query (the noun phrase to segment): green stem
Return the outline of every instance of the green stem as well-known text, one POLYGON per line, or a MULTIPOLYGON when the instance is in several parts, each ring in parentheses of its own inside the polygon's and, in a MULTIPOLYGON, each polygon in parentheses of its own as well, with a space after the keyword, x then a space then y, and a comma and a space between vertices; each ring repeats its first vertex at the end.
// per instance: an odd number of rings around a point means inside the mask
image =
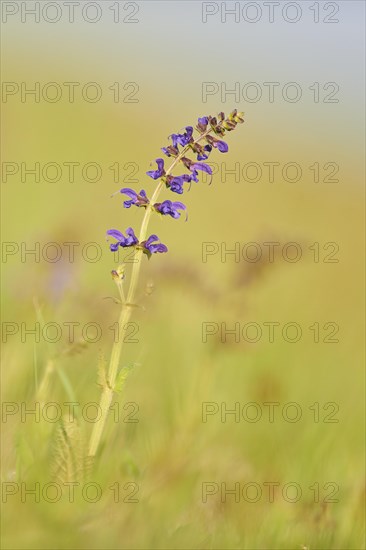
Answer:
MULTIPOLYGON (((125 328, 130 318, 134 304, 135 295, 138 282, 143 251, 137 248, 131 275, 131 279, 126 301, 122 306, 118 325, 119 329, 117 338, 113 345, 107 379, 107 384, 103 389, 100 401, 100 405, 101 415, 94 425, 90 441, 88 455, 92 458, 96 455, 104 428, 113 397, 115 383, 122 350, 125 333, 125 328)), ((151 206, 156 202, 161 192, 165 185, 164 181, 160 180, 151 198, 150 205, 145 209, 145 213, 142 222, 139 237, 140 243, 146 240, 148 226, 151 214, 153 210, 151 206)), ((190 145, 186 145, 170 166, 166 171, 166 175, 170 175, 174 168, 189 149, 190 145)), ((208 135, 213 129, 209 128, 196 139, 193 143, 198 143, 208 135)))

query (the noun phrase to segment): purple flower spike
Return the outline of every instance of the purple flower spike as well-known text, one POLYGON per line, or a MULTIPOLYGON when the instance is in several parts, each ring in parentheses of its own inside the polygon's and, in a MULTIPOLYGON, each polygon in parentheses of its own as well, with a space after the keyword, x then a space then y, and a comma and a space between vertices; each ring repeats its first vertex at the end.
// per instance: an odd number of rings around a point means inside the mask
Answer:
POLYGON ((161 148, 161 149, 166 156, 171 157, 171 156, 176 157, 179 153, 179 152, 178 148, 173 146, 174 145, 169 145, 166 147, 161 148))
POLYGON ((129 197, 130 197, 130 200, 127 200, 123 203, 125 208, 129 208, 132 206, 130 205, 135 205, 139 207, 146 207, 149 203, 145 190, 141 190, 139 194, 134 191, 133 189, 128 188, 124 188, 120 190, 120 193, 125 194, 129 197))
MULTIPOLYGON (((155 159, 157 169, 147 171, 146 174, 158 183, 153 196, 157 196, 163 186, 177 194, 182 195, 186 189, 190 190, 192 183, 204 178, 203 173, 212 176, 213 171, 207 160, 214 148, 223 153, 228 152, 228 145, 223 141, 226 131, 233 131, 238 124, 244 122, 243 114, 234 109, 227 118, 222 111, 216 116, 200 116, 194 126, 188 126, 176 133, 170 135, 168 144, 160 149, 164 155, 174 159, 169 168, 165 169, 164 157, 155 159), (178 164, 185 168, 185 174, 175 175, 178 164), (194 138, 194 133, 199 135, 194 138)), ((154 197, 151 204, 144 188, 139 191, 130 188, 123 188, 112 195, 119 193, 124 194, 123 206, 128 209, 132 206, 145 208, 145 214, 142 224, 142 231, 144 235, 151 209, 162 216, 169 216, 175 219, 181 218, 183 212, 187 211, 186 207, 182 202, 167 200, 156 202, 154 197)), ((131 247, 139 251, 140 255, 145 254, 150 258, 154 253, 164 253, 168 251, 167 246, 159 241, 158 235, 153 234, 141 243, 130 226, 124 233, 116 229, 107 230, 107 235, 115 240, 109 246, 111 251, 116 251, 120 248, 131 247)), ((112 272, 119 282, 122 277, 117 269, 112 272)), ((211 182, 213 177, 206 178, 211 182)))
POLYGON ((150 171, 146 172, 146 174, 155 180, 165 175, 164 164, 164 160, 160 158, 159 157, 156 161, 158 168, 158 169, 154 171, 150 171))
POLYGON ((161 243, 156 243, 154 242, 159 240, 159 239, 157 235, 152 235, 146 240, 139 244, 142 248, 144 253, 148 255, 149 257, 154 253, 164 253, 168 251, 167 246, 161 243))
MULTIPOLYGON (((185 182, 189 183, 194 179, 192 175, 188 174, 183 174, 185 175, 178 176, 172 177, 174 176, 168 176, 167 178, 166 185, 171 191, 176 193, 179 194, 183 194, 184 188, 183 190, 183 185, 185 182)), ((194 180, 197 181, 199 180, 194 180)))
POLYGON ((116 241, 118 242, 110 244, 110 250, 113 252, 117 250, 119 246, 123 247, 127 247, 134 246, 138 244, 138 240, 132 228, 130 226, 126 231, 126 237, 119 231, 115 229, 108 230, 106 234, 118 240, 116 241))
POLYGON ((165 200, 164 202, 160 203, 155 203, 153 207, 156 211, 162 215, 169 215, 173 218, 175 219, 179 218, 181 214, 180 214, 179 210, 186 210, 186 206, 182 203, 177 201, 178 202, 173 202, 169 200, 165 200))

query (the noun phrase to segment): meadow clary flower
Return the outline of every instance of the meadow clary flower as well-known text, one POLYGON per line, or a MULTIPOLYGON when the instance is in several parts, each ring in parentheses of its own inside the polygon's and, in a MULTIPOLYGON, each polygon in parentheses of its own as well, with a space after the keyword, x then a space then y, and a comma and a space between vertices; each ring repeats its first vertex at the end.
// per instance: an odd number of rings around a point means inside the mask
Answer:
POLYGON ((149 256, 154 253, 164 253, 168 251, 168 248, 163 244, 158 242, 156 243, 154 242, 159 240, 159 239, 157 235, 153 234, 147 240, 140 243, 140 245, 143 250, 143 252, 149 256))
POLYGON ((150 171, 146 172, 146 174, 155 180, 165 175, 164 164, 164 160, 160 158, 159 157, 156 161, 158 168, 158 169, 154 171, 150 171))
MULTIPOLYGON (((128 321, 133 309, 125 306, 136 306, 135 299, 139 276, 139 262, 144 254, 150 259, 153 254, 168 252, 167 246, 159 241, 158 235, 153 234, 146 238, 149 219, 152 212, 177 219, 186 208, 183 203, 166 200, 162 202, 156 202, 164 186, 177 194, 183 194, 185 183, 198 182, 198 175, 200 171, 212 176, 212 168, 204 162, 215 147, 221 152, 227 152, 228 147, 221 137, 228 131, 234 130, 237 124, 244 122, 243 115, 235 109, 226 118, 224 113, 220 112, 217 117, 205 116, 199 118, 195 128, 198 135, 193 137, 193 126, 186 126, 184 133, 170 134, 171 141, 169 145, 162 148, 163 154, 175 159, 165 171, 163 158, 156 159, 157 169, 148 171, 147 175, 158 181, 150 203, 144 190, 139 193, 129 188, 121 188, 121 193, 126 195, 129 200, 124 200, 124 207, 129 208, 133 205, 145 208, 144 214, 138 239, 130 226, 124 234, 114 228, 106 233, 117 241, 109 245, 112 252, 117 250, 121 247, 133 247, 137 257, 131 272, 131 280, 127 295, 128 303, 122 284, 125 274, 125 264, 112 271, 112 275, 118 286, 122 306, 121 319, 122 326, 128 321), (177 175, 173 173, 181 161, 189 173, 182 175, 177 175), (188 158, 192 153, 196 160, 188 158), (221 139, 212 137, 212 132, 221 139)), ((103 384, 103 392, 100 404, 102 412, 93 430, 88 453, 91 458, 95 457, 98 449, 110 403, 109 397, 105 400, 106 390, 112 397, 113 390, 119 386, 119 374, 116 382, 116 377, 120 361, 120 354, 123 337, 119 342, 114 344, 109 370, 105 377, 108 384, 103 384)))
POLYGON ((183 134, 173 134, 170 136, 172 140, 173 147, 175 147, 176 148, 178 144, 184 147, 185 146, 191 141, 193 133, 193 128, 192 126, 188 126, 184 129, 187 131, 183 134))
POLYGON ((225 142, 221 140, 217 140, 217 141, 213 143, 213 146, 217 148, 220 152, 227 152, 228 150, 228 146, 225 142))
POLYGON ((204 171, 210 174, 211 175, 212 174, 212 170, 210 166, 209 165, 202 162, 195 162, 190 159, 186 157, 182 157, 181 160, 185 167, 192 171, 195 170, 199 170, 204 171))
POLYGON ((125 208, 129 208, 132 206, 130 205, 135 205, 139 207, 146 207, 149 203, 145 190, 141 190, 139 194, 135 191, 133 189, 127 188, 122 188, 119 193, 125 194, 130 197, 130 200, 127 200, 123 202, 125 208))
POLYGON ((165 155, 169 157, 173 156, 177 156, 179 153, 179 152, 178 148, 173 146, 174 145, 169 145, 166 147, 161 148, 161 149, 165 155))
POLYGON ((206 130, 209 120, 210 119, 206 116, 202 117, 199 117, 198 120, 198 125, 199 129, 203 130, 204 131, 206 130))
POLYGON ((181 214, 180 214, 179 210, 186 210, 186 206, 182 203, 177 201, 173 202, 169 200, 166 200, 161 203, 156 203, 152 206, 156 211, 163 215, 169 215, 173 218, 175 219, 179 218, 181 214))
POLYGON ((183 194, 184 188, 183 190, 183 185, 186 181, 187 182, 189 183, 192 179, 191 175, 187 174, 183 174, 185 175, 177 176, 167 176, 166 181, 166 185, 171 191, 176 193, 179 194, 183 194))
POLYGON ((140 243, 139 242, 132 228, 131 227, 126 230, 126 238, 119 230, 113 229, 107 231, 107 235, 114 237, 118 242, 110 244, 110 250, 113 252, 117 251, 120 246, 124 248, 127 247, 140 247, 144 252, 150 256, 154 253, 162 253, 167 252, 168 248, 164 244, 157 242, 159 239, 157 235, 152 235, 146 240, 140 243))
POLYGON ((191 160, 186 157, 184 157, 181 159, 183 163, 191 172, 191 176, 190 176, 188 181, 193 181, 197 182, 199 181, 198 176, 198 170, 208 173, 210 175, 212 175, 212 169, 209 165, 202 162, 195 162, 191 160))
POLYGON ((219 140, 211 136, 207 136, 206 138, 209 144, 214 147, 218 149, 221 152, 226 153, 228 150, 228 146, 225 141, 219 140))
POLYGON ((209 174, 210 175, 212 175, 212 169, 209 165, 202 162, 197 162, 199 163, 193 163, 190 168, 192 171, 192 169, 196 171, 196 170, 200 170, 205 172, 209 174))
POLYGON ((110 250, 113 252, 117 250, 119 246, 123 247, 127 247, 134 246, 138 244, 138 240, 132 228, 130 226, 126 231, 126 237, 119 231, 115 229, 108 230, 106 234, 118 240, 116 241, 118 242, 110 244, 110 250))

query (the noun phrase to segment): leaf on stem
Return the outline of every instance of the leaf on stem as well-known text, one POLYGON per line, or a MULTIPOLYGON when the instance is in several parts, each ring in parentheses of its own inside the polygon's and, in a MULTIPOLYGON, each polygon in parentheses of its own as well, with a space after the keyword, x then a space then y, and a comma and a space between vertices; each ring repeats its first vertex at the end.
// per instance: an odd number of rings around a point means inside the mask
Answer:
POLYGON ((121 392, 125 383, 125 382, 134 366, 133 364, 122 368, 119 372, 117 376, 114 388, 114 391, 119 392, 121 392))

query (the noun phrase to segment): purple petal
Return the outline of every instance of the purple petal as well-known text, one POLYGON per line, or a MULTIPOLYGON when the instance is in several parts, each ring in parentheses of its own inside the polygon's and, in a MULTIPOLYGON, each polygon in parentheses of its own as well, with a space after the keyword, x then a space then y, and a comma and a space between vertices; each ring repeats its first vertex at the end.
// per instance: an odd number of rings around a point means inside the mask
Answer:
POLYGON ((226 142, 219 140, 216 142, 216 146, 219 151, 224 153, 228 152, 228 146, 226 142))
POLYGON ((106 231, 107 234, 113 237, 119 241, 123 241, 125 237, 124 236, 120 231, 113 229, 106 231))
POLYGON ((187 138, 191 138, 193 134, 193 127, 191 126, 187 126, 186 128, 186 132, 187 138))
POLYGON ((157 161, 156 162, 158 166, 158 169, 160 172, 164 170, 164 159, 160 158, 159 158, 155 160, 157 161))
POLYGON ((131 238, 126 240, 130 241, 132 239, 133 242, 136 243, 138 242, 138 240, 132 228, 130 226, 126 231, 126 235, 127 235, 131 238))
POLYGON ((151 244, 149 249, 151 253, 164 253, 168 251, 168 249, 165 244, 160 243, 158 244, 152 245, 151 244))
POLYGON ((165 174, 164 167, 164 160, 160 158, 156 159, 156 161, 158 166, 158 170, 155 170, 146 172, 146 174, 155 180, 161 177, 165 174))
POLYGON ((146 241, 145 246, 147 247, 151 245, 151 243, 158 240, 158 236, 154 234, 152 234, 146 241))
POLYGON ((210 166, 204 163, 194 163, 192 166, 192 168, 196 170, 200 170, 212 175, 212 170, 210 166))
POLYGON ((179 194, 183 194, 183 187, 181 185, 173 183, 170 187, 170 190, 175 193, 179 194))
POLYGON ((171 137, 172 141, 172 143, 173 147, 177 147, 178 141, 178 139, 179 135, 177 134, 170 134, 172 135, 168 137, 171 137))
POLYGON ((173 208, 184 210, 186 209, 186 206, 182 203, 178 201, 172 203, 173 208))
POLYGON ((136 199, 137 197, 137 193, 133 189, 127 188, 122 188, 120 191, 120 193, 126 194, 128 196, 132 199, 136 199))

